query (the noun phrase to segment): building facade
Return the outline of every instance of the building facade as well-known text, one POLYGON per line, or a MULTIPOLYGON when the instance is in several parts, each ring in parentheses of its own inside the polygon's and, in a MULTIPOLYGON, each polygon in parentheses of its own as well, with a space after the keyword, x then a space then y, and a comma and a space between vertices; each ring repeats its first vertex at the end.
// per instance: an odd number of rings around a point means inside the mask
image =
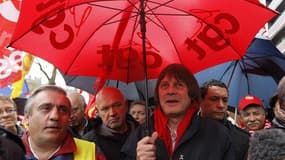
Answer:
POLYGON ((285 54, 285 0, 268 0, 261 2, 265 4, 268 6, 268 7, 280 13, 280 15, 275 18, 268 23, 268 36, 280 51, 284 54, 285 54))

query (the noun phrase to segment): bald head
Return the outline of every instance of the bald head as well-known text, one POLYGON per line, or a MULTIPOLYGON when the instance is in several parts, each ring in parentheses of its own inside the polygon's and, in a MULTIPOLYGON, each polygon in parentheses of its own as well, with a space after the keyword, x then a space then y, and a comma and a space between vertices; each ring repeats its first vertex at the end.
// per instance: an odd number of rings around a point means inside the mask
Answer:
POLYGON ((103 124, 112 129, 116 131, 121 133, 125 132, 127 128, 126 119, 126 115, 128 108, 127 102, 126 101, 123 95, 119 89, 112 87, 106 87, 104 88, 103 88, 97 93, 96 98, 96 107, 99 117, 101 117, 103 124))
POLYGON ((102 88, 96 95, 96 102, 97 102, 103 99, 106 99, 106 97, 114 96, 118 98, 123 99, 125 100, 124 96, 121 91, 117 88, 113 87, 104 87, 106 88, 102 88))

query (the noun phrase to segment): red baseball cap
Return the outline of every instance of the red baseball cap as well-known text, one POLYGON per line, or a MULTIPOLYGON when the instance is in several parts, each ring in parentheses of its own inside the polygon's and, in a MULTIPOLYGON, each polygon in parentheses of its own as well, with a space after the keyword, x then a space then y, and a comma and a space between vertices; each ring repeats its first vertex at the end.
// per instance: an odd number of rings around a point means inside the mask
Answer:
POLYGON ((263 103, 262 102, 258 97, 251 95, 247 95, 241 99, 238 106, 238 110, 241 111, 239 110, 244 110, 247 106, 251 104, 255 104, 260 106, 263 107, 263 103))

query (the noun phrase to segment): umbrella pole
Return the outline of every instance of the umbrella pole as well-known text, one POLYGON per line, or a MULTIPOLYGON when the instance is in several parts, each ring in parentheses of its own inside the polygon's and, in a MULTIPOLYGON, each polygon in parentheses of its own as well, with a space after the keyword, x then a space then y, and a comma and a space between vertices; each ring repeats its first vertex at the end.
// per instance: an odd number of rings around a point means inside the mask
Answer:
MULTIPOLYGON (((229 88, 231 82, 236 68, 238 64, 238 61, 239 60, 235 61, 234 68, 227 83, 227 87, 229 88)), ((235 106, 234 122, 237 123, 237 106, 235 106)))
POLYGON ((146 47, 146 24, 145 17, 144 4, 144 0, 140 0, 140 23, 142 38, 142 52, 143 56, 144 74, 145 92, 145 101, 146 113, 146 117, 145 128, 146 126, 145 134, 149 136, 150 135, 149 118, 150 118, 148 106, 148 81, 147 70, 146 47))

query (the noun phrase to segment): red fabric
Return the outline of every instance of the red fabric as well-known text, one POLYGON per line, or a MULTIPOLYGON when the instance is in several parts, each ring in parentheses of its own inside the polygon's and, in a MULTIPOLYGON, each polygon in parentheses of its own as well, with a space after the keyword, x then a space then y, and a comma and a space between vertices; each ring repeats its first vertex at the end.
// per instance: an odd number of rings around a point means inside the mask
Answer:
POLYGON ((248 105, 255 104, 261 107, 263 107, 263 103, 260 98, 259 98, 256 96, 251 95, 247 95, 243 97, 240 101, 238 106, 238 110, 240 111, 245 109, 248 105))
POLYGON ((95 117, 96 113, 95 102, 95 98, 96 98, 93 94, 89 94, 89 100, 85 110, 85 115, 88 116, 86 117, 90 119, 95 117))
POLYGON ((7 49, 6 47, 10 42, 17 23, 17 19, 16 18, 18 15, 19 11, 20 1, 12 0, 14 1, 4 1, 0 3, 0 8, 3 10, 0 10, 0 88, 4 87, 20 79, 21 79, 22 73, 22 66, 23 52, 16 50, 7 49))
MULTIPOLYGON (((157 131, 159 138, 161 138, 164 142, 171 158, 173 152, 172 149, 172 142, 169 129, 168 130, 167 123, 168 119, 165 114, 161 111, 160 107, 157 107, 154 111, 154 120, 155 130, 157 131)), ((184 117, 177 127, 177 132, 176 130, 177 135, 175 144, 175 148, 183 135, 185 131, 191 122, 192 118, 198 107, 195 105, 189 107, 184 117)))
MULTIPOLYGON (((96 115, 96 111, 95 104, 96 96, 92 94, 89 94, 89 100, 87 106, 85 110, 85 115, 89 118, 94 118, 96 115)), ((101 90, 106 82, 106 79, 102 77, 98 77, 100 78, 96 78, 96 81, 93 87, 96 92, 97 93, 98 93, 100 89, 101 90)))
POLYGON ((144 63, 146 58, 148 75, 149 79, 157 78, 161 70, 171 63, 182 63, 194 73, 209 67, 229 61, 239 59, 243 56, 251 41, 262 26, 269 20, 274 17, 276 13, 262 6, 243 0, 195 0, 187 1, 183 0, 167 1, 161 0, 145 1, 146 38, 144 51, 142 47, 142 37, 139 12, 140 4, 138 0, 122 1, 111 0, 107 1, 73 0, 62 0, 55 3, 49 3, 45 0, 22 1, 20 18, 13 36, 13 42, 12 46, 27 51, 52 63, 67 75, 76 75, 102 77, 108 79, 132 82, 144 79, 144 63))
POLYGON ((107 79, 103 77, 100 77, 96 78, 96 79, 95 83, 93 87, 96 92, 97 93, 103 88, 107 80, 107 79))

